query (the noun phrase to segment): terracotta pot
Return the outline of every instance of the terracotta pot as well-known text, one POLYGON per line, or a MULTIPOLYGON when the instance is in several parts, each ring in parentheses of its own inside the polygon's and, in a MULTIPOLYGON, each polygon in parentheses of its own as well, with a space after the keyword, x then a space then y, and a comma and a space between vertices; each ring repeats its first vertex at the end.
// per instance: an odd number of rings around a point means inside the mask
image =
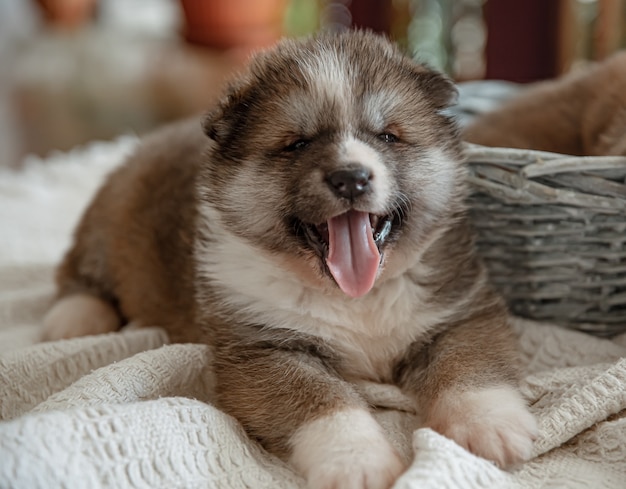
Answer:
POLYGON ((277 40, 282 34, 282 26, 287 0, 181 0, 186 24, 184 34, 188 41, 220 48, 253 48, 266 46, 277 40))
POLYGON ((36 0, 47 22, 63 28, 76 28, 85 23, 92 18, 97 0, 36 0))

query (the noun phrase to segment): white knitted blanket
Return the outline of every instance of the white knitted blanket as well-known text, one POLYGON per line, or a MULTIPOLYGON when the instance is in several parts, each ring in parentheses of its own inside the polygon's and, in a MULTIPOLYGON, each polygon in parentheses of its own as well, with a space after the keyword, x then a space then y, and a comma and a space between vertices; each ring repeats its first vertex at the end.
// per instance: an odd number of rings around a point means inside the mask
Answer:
MULTIPOLYGON (((129 330, 122 333, 43 344, 37 343, 40 321, 53 292, 52 269, 69 242, 70 231, 87 200, 106 172, 137 144, 133 137, 104 143, 42 161, 29 161, 19 173, 0 172, 0 488, 229 488, 302 488, 305 482, 289 468, 248 439, 237 422, 211 405, 213 385, 210 354, 203 345, 169 345, 165 333, 158 328, 129 330)), ((535 445, 535 458, 515 471, 504 472, 429 429, 421 429, 406 400, 395 388, 364 384, 363 391, 379 408, 375 414, 411 464, 394 488, 626 488, 626 335, 611 341, 520 320, 516 323, 527 368, 522 389, 539 421, 541 434, 535 445)))

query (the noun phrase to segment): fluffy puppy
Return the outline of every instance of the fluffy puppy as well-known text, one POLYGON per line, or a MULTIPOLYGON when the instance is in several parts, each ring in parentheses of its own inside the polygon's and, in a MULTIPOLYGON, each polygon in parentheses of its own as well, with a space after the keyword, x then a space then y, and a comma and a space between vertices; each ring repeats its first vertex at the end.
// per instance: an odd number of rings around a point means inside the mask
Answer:
POLYGON ((538 83, 530 87, 519 96, 494 111, 477 118, 464 132, 464 140, 482 145, 542 150, 574 155, 626 155, 626 52, 620 52, 587 70, 576 72, 558 79, 538 83))
POLYGON ((387 488, 405 467, 355 388, 358 379, 396 384, 413 397, 427 424, 477 454, 506 467, 529 458, 536 425, 517 389, 518 369, 515 344, 503 302, 488 285, 483 265, 476 259, 465 216, 466 177, 456 126, 443 112, 456 94, 449 80, 403 56, 391 43, 372 34, 356 32, 337 35, 322 35, 302 41, 286 40, 254 58, 204 120, 184 122, 147 137, 133 156, 112 175, 91 204, 78 227, 73 244, 58 271, 59 298, 46 318, 45 335, 51 339, 116 330, 126 321, 165 327, 174 340, 205 341, 213 347, 219 406, 242 422, 249 435, 300 470, 312 488, 387 488))

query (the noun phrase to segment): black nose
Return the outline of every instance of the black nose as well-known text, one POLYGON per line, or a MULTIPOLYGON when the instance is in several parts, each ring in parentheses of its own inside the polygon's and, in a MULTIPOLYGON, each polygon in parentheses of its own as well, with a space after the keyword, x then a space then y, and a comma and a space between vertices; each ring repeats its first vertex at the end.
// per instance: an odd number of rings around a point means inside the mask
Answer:
POLYGON ((371 175, 369 171, 362 167, 357 167, 359 168, 339 170, 333 172, 328 175, 327 180, 329 185, 336 195, 343 198, 353 199, 363 194, 369 190, 370 186, 371 175))

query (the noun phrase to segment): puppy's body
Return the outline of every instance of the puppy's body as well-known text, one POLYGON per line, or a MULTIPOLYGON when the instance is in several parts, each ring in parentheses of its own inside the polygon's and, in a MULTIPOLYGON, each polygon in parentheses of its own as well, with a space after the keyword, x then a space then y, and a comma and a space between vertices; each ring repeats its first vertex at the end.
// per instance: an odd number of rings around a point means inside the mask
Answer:
POLYGON ((467 141, 482 145, 541 150, 574 155, 626 155, 626 52, 621 52, 587 70, 574 73, 558 79, 535 84, 513 99, 496 110, 478 117, 465 131, 464 137, 467 141))
POLYGON ((316 37, 304 42, 284 41, 275 49, 256 58, 204 123, 205 137, 197 120, 168 128, 146 139, 133 157, 109 179, 87 211, 77 231, 76 240, 59 270, 59 300, 47 317, 46 332, 52 338, 117 329, 124 320, 165 327, 174 340, 204 341, 213 345, 220 406, 240 420, 248 432, 270 450, 290 460, 314 487, 389 487, 404 467, 351 382, 362 379, 395 383, 415 398, 427 424, 472 450, 505 466, 529 457, 535 425, 516 390, 517 374, 515 347, 503 303, 487 285, 482 265, 475 258, 465 219, 465 177, 455 125, 438 111, 448 104, 454 89, 439 75, 409 61, 384 40, 365 33, 316 37), (89 326, 86 309, 110 310, 89 326))
MULTIPOLYGON (((102 299, 115 308, 116 315, 107 316, 109 331, 117 329, 128 319, 146 325, 166 325, 174 341, 193 341, 199 339, 199 332, 189 325, 195 324, 195 297, 193 248, 196 235, 197 201, 194 189, 201 153, 208 140, 202 133, 197 120, 191 120, 159 131, 145 138, 134 156, 123 166, 113 173, 88 208, 75 233, 76 239, 57 274, 61 297, 69 298, 76 294, 87 294, 102 299)), ((79 315, 75 320, 71 317, 73 309, 63 308, 49 313, 48 321, 57 324, 54 336, 75 336, 73 329, 78 324, 87 330, 90 321, 98 321, 98 315, 79 315)))

